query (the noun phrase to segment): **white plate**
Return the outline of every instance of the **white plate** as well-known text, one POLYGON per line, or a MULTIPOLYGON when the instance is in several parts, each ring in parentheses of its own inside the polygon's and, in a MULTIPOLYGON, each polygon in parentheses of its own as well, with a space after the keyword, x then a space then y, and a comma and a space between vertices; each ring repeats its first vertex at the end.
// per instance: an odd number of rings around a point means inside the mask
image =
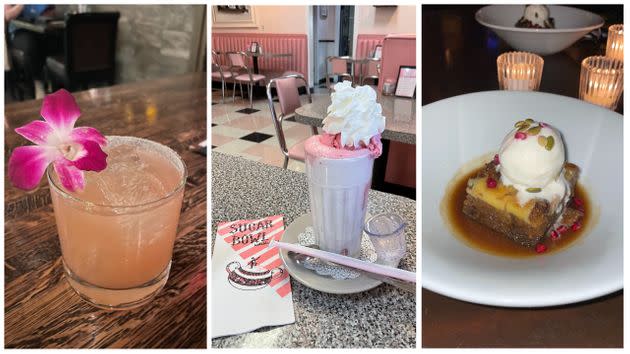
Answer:
MULTIPOLYGON (((319 275, 314 272, 299 265, 289 258, 287 250, 280 250, 280 257, 292 278, 306 286, 322 292, 337 294, 348 294, 361 292, 369 290, 383 283, 382 282, 362 275, 354 279, 349 279, 339 280, 319 275)), ((312 218, 310 213, 307 213, 294 220, 286 229, 280 241, 291 243, 297 243, 299 234, 305 231, 306 227, 312 226, 312 218)))
POLYGON ((554 18, 556 29, 535 29, 514 27, 516 23, 522 16, 526 5, 492 5, 481 8, 476 14, 475 18, 481 24, 491 29, 512 47, 518 50, 531 52, 543 55, 553 54, 561 51, 570 46, 586 34, 602 26, 604 22, 602 17, 587 11, 576 8, 564 6, 549 6, 550 17, 554 18))
POLYGON ((461 300, 483 304, 513 307, 536 307, 566 304, 595 298, 621 289, 623 285, 623 212, 623 200, 622 115, 573 98, 537 92, 489 91, 453 97, 422 107, 423 171, 422 192, 422 284, 429 290, 461 300), (505 134, 511 130, 515 122, 529 117, 550 123, 562 132, 567 148, 568 160, 577 164, 581 169, 580 183, 585 186, 595 209, 600 213, 592 228, 572 245, 556 253, 520 259, 491 255, 470 247, 451 234, 437 207, 427 207, 440 205, 447 185, 463 165, 485 154, 496 152, 505 134))

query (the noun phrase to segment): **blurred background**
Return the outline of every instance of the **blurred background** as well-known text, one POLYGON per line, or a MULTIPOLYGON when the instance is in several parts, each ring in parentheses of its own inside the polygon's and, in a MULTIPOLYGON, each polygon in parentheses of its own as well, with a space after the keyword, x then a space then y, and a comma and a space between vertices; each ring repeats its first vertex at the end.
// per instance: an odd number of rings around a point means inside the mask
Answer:
POLYGON ((205 71, 206 55, 206 7, 201 5, 5 5, 5 102, 20 101, 43 97, 45 93, 54 91, 62 87, 72 91, 161 78, 185 73, 205 71))

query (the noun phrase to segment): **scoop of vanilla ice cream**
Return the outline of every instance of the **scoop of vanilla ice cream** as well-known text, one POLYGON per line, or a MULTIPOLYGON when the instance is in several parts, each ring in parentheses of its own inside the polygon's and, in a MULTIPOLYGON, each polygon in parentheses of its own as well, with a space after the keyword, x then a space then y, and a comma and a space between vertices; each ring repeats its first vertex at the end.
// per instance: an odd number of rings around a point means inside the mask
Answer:
POLYGON ((527 129, 514 128, 504 139, 499 150, 500 171, 502 178, 506 178, 506 184, 517 184, 527 188, 544 188, 559 177, 565 163, 565 147, 561 135, 558 130, 544 123, 532 122, 527 129), (541 128, 529 130, 537 127, 541 128))
POLYGON ((545 27, 545 23, 549 18, 549 9, 544 5, 527 5, 525 8, 523 18, 530 21, 534 24, 544 28, 545 27))

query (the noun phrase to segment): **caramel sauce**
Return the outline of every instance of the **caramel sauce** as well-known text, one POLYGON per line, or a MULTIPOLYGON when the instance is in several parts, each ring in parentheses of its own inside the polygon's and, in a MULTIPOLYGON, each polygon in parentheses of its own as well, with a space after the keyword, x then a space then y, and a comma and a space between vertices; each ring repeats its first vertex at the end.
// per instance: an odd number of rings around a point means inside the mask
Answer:
POLYGON ((445 213, 452 230, 456 236, 472 247, 491 254, 516 258, 521 258, 553 253, 563 249, 574 243, 589 227, 592 215, 590 205, 590 200, 584 188, 578 183, 576 187, 575 196, 584 202, 584 216, 581 221, 582 227, 576 231, 572 231, 569 225, 569 230, 561 235, 559 239, 553 240, 548 236, 543 239, 542 243, 548 247, 545 253, 536 253, 535 249, 523 246, 513 241, 502 234, 495 231, 490 228, 467 217, 463 212, 463 204, 466 197, 467 181, 479 172, 480 168, 471 172, 457 177, 446 192, 445 201, 445 213))

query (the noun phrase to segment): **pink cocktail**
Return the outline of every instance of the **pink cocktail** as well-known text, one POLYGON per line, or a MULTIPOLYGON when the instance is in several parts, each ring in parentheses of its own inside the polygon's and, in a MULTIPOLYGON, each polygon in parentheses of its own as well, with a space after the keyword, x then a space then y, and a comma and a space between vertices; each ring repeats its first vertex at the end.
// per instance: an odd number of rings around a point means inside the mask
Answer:
POLYGON ((108 156, 106 169, 100 172, 86 172, 85 190, 71 193, 62 187, 52 166, 47 170, 65 270, 69 283, 81 297, 96 306, 109 309, 125 309, 141 305, 149 301, 165 284, 168 278, 183 196, 186 177, 186 166, 178 154, 166 146, 141 138, 108 136, 108 146, 104 149, 108 156))

